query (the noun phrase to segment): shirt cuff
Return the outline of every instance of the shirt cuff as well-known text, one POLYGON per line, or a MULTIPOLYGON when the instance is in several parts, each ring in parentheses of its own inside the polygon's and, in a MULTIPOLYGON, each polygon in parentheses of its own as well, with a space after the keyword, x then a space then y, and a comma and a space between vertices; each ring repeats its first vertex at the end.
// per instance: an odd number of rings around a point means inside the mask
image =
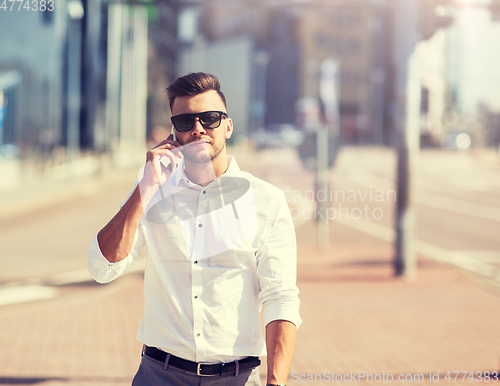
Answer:
POLYGON ((298 297, 298 289, 297 291, 297 295, 293 296, 295 298, 284 300, 268 300, 272 303, 265 304, 263 310, 263 314, 264 326, 275 320, 285 320, 293 323, 296 327, 298 329, 302 322, 300 315, 299 310, 300 301, 298 297))
POLYGON ((88 249, 88 270, 91 276, 99 283, 107 283, 123 275, 126 271, 131 262, 132 259, 130 255, 116 263, 113 263, 107 260, 100 249, 96 234, 88 249))

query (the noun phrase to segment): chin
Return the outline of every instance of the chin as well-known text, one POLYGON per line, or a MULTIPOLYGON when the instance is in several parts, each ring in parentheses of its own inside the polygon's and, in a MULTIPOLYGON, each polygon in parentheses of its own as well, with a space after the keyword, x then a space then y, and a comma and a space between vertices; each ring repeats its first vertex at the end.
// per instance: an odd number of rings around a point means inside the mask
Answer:
POLYGON ((189 149, 186 148, 183 152, 186 159, 190 162, 198 164, 202 164, 207 163, 213 160, 220 155, 224 147, 220 148, 217 148, 209 150, 208 148, 197 150, 199 151, 193 151, 193 148, 189 149))
POLYGON ((189 152, 188 154, 184 153, 185 159, 193 163, 201 164, 205 163, 210 162, 213 158, 209 152, 205 150, 206 151, 200 151, 193 153, 189 152))
POLYGON ((207 155, 208 156, 202 157, 201 156, 199 157, 187 158, 190 162, 198 164, 204 164, 208 163, 212 161, 212 159, 211 157, 207 155))

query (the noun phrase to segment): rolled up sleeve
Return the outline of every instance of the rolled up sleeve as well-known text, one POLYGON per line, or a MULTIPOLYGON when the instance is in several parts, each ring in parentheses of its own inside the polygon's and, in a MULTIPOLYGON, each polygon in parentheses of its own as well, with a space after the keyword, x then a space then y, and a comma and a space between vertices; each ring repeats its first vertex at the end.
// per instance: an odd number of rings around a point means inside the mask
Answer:
POLYGON ((144 245, 144 239, 141 227, 140 225, 134 237, 132 249, 128 256, 124 259, 115 263, 108 261, 102 253, 98 243, 97 234, 93 239, 88 249, 87 262, 88 271, 95 281, 102 284, 108 283, 125 274, 134 259, 138 257, 142 248, 144 245))
POLYGON ((263 316, 265 325, 275 320, 286 320, 291 322, 298 328, 302 322, 299 312, 299 290, 296 285, 297 265, 297 252, 295 232, 293 223, 289 209, 283 193, 279 191, 276 198, 270 205, 268 228, 267 234, 261 242, 257 255, 257 272, 260 288, 259 299, 263 308, 263 316))

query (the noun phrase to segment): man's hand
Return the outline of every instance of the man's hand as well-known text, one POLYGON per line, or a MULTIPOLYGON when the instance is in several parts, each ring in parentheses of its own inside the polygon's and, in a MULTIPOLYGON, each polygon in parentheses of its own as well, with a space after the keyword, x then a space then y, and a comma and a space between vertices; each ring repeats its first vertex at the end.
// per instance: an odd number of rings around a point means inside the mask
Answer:
POLYGON ((177 163, 177 158, 183 159, 183 154, 181 153, 182 147, 179 142, 173 140, 172 134, 170 134, 168 138, 160 143, 152 149, 147 152, 146 157, 146 164, 144 168, 144 173, 143 178, 141 181, 141 185, 145 188, 153 187, 157 188, 163 185, 168 179, 173 171, 175 166, 177 163), (170 163, 167 168, 159 161, 164 157, 169 159, 170 163))
POLYGON ((98 234, 98 241, 101 251, 108 261, 113 262, 117 262, 123 260, 130 253, 133 243, 134 237, 145 208, 159 187, 167 181, 174 169, 176 162, 176 157, 183 158, 181 151, 182 148, 178 141, 174 141, 171 134, 167 139, 163 141, 154 148, 147 152, 143 176, 141 181, 127 201, 112 219, 98 234), (166 167, 159 161, 163 157, 167 157, 170 161, 170 165, 166 167))

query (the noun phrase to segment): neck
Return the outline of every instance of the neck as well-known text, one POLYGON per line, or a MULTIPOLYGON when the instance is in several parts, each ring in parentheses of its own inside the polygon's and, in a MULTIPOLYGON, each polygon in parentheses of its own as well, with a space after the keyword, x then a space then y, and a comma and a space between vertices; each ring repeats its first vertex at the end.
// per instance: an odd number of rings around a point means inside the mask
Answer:
POLYGON ((205 163, 201 164, 193 163, 184 158, 185 173, 189 180, 201 186, 205 186, 207 185, 222 175, 228 168, 228 164, 225 149, 221 153, 210 162, 205 163))

